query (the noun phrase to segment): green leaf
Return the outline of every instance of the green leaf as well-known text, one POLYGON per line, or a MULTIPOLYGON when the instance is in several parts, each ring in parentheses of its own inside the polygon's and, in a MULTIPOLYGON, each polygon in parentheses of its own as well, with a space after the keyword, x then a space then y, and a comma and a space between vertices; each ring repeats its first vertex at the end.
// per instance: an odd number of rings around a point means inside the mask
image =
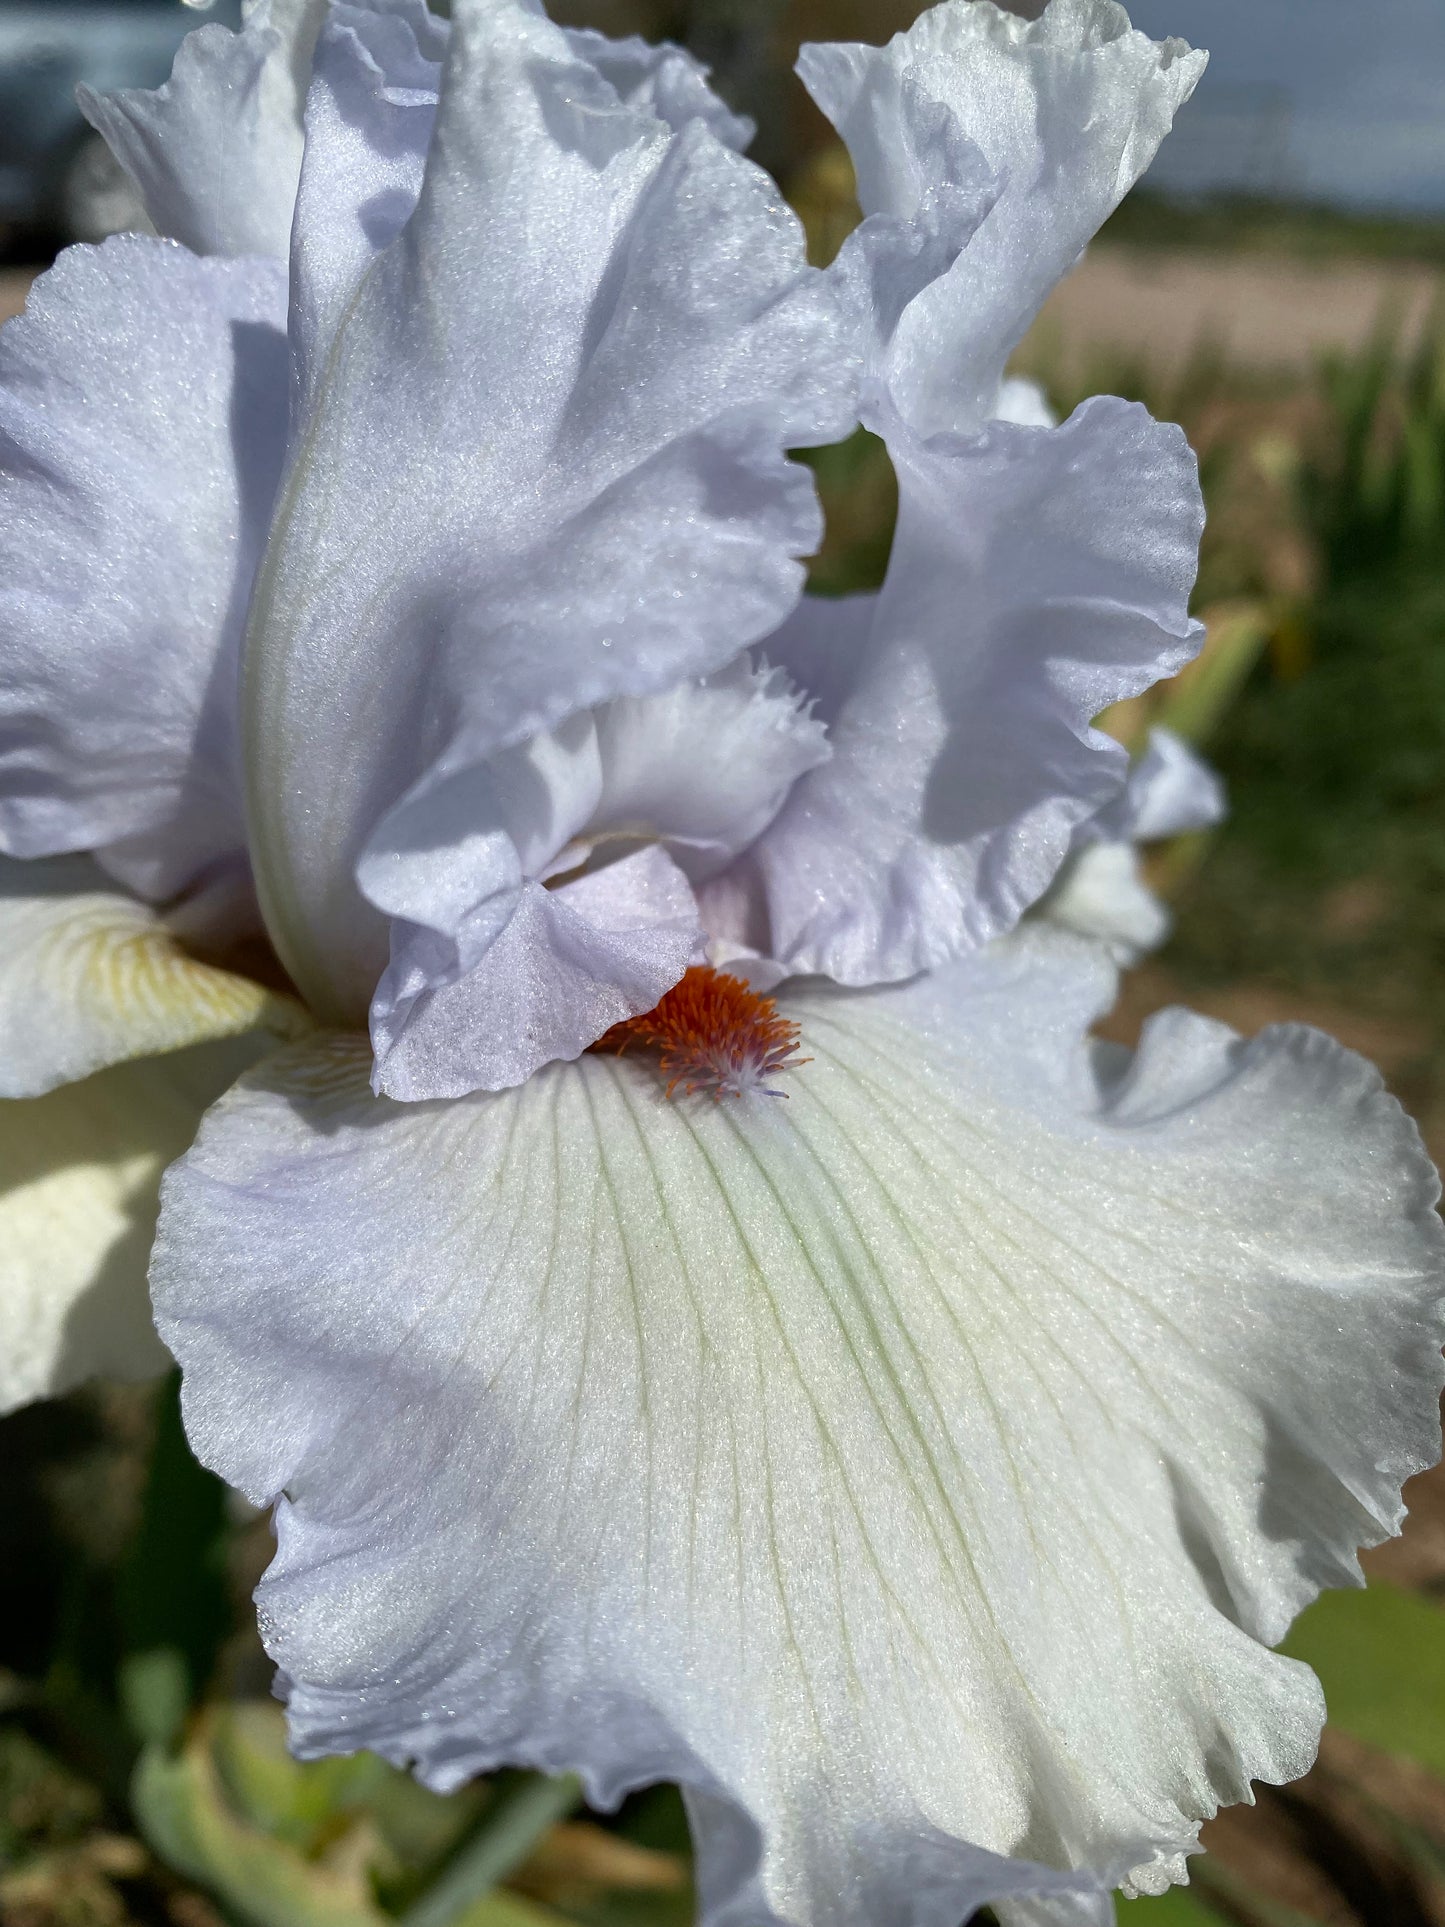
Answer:
POLYGON ((1210 619, 1205 646, 1194 662, 1163 688, 1150 713, 1152 724, 1165 726, 1195 746, 1205 746, 1216 735, 1233 708, 1268 643, 1275 615, 1264 603, 1246 602, 1216 611, 1210 619))
POLYGON ((123 1708, 138 1740, 157 1745, 173 1740, 188 1708, 208 1679, 220 1644, 232 1624, 224 1570, 227 1540, 226 1495, 223 1483, 197 1463, 187 1445, 181 1420, 178 1373, 173 1373, 158 1393, 156 1430, 140 1523, 120 1576, 117 1600, 124 1652, 119 1684, 123 1708))
POLYGON ((1419 1596, 1382 1584, 1360 1591, 1328 1591, 1299 1618, 1282 1650, 1312 1666, 1325 1688, 1330 1722, 1370 1746, 1411 1759, 1445 1777, 1445 1726, 1439 1711, 1445 1704, 1445 1611, 1419 1596))
POLYGON ((1221 1927, 1221 1916, 1210 1907, 1201 1896, 1189 1888, 1176 1887, 1161 1896, 1116 1902, 1118 1927, 1221 1927))
POLYGON ((120 1703, 129 1731, 144 1743, 167 1745, 183 1725, 192 1697, 192 1678, 185 1654, 172 1645, 126 1655, 119 1664, 117 1683, 120 1703))
MULTIPOLYGON (((403 1916, 404 1927, 488 1927, 476 1914, 476 1903, 483 1898, 510 1901, 516 1897, 495 1895, 491 1891, 526 1858, 546 1831, 579 1807, 582 1796, 580 1781, 570 1775, 554 1779, 531 1773, 508 1776, 495 1802, 484 1813, 475 1831, 416 1903, 403 1916)), ((546 1910, 532 1908, 533 1921, 546 1915, 546 1910)))
POLYGON ((237 1815, 262 1831, 282 1839, 310 1858, 349 1815, 369 1805, 395 1770, 374 1754, 364 1753, 306 1763, 298 1762, 287 1750, 284 1715, 274 1702, 248 1702, 217 1708, 211 1716, 212 1750, 220 1784, 237 1815))
POLYGON ((172 1754, 157 1746, 146 1747, 138 1764, 132 1790, 132 1803, 141 1832, 154 1853, 177 1872, 209 1889, 245 1927, 382 1927, 386 1917, 376 1908, 360 1875, 308 1863, 294 1847, 248 1825, 228 1806, 203 1729, 181 1753, 172 1754))
POLYGON ((452 1917, 451 1927, 566 1927, 565 1917, 550 1909, 521 1895, 498 1889, 473 1902, 465 1911, 452 1917))

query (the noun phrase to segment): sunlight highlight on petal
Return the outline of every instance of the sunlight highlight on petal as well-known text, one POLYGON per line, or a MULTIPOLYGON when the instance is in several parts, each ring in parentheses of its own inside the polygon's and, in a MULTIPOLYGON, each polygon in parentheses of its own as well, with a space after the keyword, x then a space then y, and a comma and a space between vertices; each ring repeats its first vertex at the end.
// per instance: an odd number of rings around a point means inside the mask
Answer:
POLYGON ((297 1002, 246 977, 198 961, 186 953, 158 913, 113 888, 83 858, 0 864, 0 1098, 30 1098, 111 1064, 260 1029, 281 1037, 297 1037, 310 1026, 297 1002))

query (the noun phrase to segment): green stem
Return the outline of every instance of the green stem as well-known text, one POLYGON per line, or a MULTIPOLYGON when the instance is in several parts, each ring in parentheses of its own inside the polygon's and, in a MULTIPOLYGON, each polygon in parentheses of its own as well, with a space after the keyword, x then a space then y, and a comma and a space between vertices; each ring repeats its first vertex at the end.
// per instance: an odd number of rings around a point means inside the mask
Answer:
POLYGON ((479 1831, 463 1845, 420 1899, 402 1915, 402 1927, 450 1927, 468 1908, 494 1888, 527 1857, 546 1830, 574 1811, 582 1799, 581 1782, 573 1775, 556 1778, 529 1774, 500 1797, 484 1816, 479 1831))

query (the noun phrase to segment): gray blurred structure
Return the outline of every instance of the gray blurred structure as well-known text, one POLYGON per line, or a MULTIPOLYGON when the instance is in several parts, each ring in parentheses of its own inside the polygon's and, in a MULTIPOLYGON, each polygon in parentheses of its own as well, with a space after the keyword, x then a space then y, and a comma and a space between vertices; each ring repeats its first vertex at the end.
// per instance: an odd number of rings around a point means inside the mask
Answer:
POLYGON ((176 49, 187 32, 213 18, 239 25, 239 0, 217 0, 206 6, 183 0, 0 0, 0 224, 9 229, 45 233, 62 240, 88 240, 137 223, 141 215, 131 187, 99 137, 89 130, 75 103, 75 88, 82 81, 101 90, 158 85, 168 77, 176 49))
POLYGON ((1280 85, 1236 83, 1202 87, 1181 112, 1149 175, 1149 186, 1176 195, 1228 194, 1283 200, 1300 187, 1293 149, 1294 102, 1291 93, 1280 85))

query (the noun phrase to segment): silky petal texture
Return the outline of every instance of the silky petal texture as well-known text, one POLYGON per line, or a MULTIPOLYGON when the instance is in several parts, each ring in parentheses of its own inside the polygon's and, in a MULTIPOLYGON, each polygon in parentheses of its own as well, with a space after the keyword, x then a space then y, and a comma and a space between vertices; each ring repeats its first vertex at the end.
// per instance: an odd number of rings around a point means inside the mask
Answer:
POLYGON ((360 6, 333 3, 318 43, 305 113, 307 142, 297 204, 291 325, 295 347, 296 415, 301 420, 315 407, 318 388, 328 373, 327 348, 375 257, 393 243, 415 211, 435 119, 439 62, 422 47, 406 19, 360 6))
MULTIPOLYGON (((301 193, 301 217, 294 261, 298 295, 296 321, 302 376, 302 407, 309 406, 328 342, 367 266, 400 233, 416 207, 435 118, 437 92, 450 24, 432 18, 421 32, 408 13, 334 1, 319 43, 306 111, 307 155, 301 193)), ((742 148, 751 137, 751 123, 732 115, 706 84, 705 70, 682 49, 576 30, 565 33, 565 45, 612 87, 626 104, 679 130, 691 119, 700 119, 727 145, 742 148)))
POLYGON ((701 934, 694 897, 681 870, 655 845, 595 873, 551 889, 525 881, 509 895, 502 922, 479 960, 459 977, 426 948, 430 933, 397 927, 394 961, 384 976, 373 1008, 374 1086, 392 1097, 411 1100, 512 1087, 552 1060, 573 1060, 615 1023, 653 1008, 700 952, 701 934))
POLYGON ((1048 889, 1081 825, 1123 790, 1127 756, 1090 724, 1104 708, 1180 668, 1203 636, 1186 614, 1204 518, 1194 458, 1180 430, 1159 426, 1135 405, 1095 398, 1056 431, 996 422, 973 440, 896 441, 901 511, 887 582, 877 599, 807 602, 766 648, 827 720, 834 757, 802 779, 745 861, 760 900, 747 928, 721 928, 708 913, 709 931, 749 942, 793 972, 822 973, 849 984, 902 980, 1005 932, 1048 889))
POLYGON ((299 1004, 242 976, 188 957, 165 922, 147 906, 117 891, 84 859, 64 858, 23 864, 0 860, 0 1099, 30 1099, 109 1065, 259 1029, 293 1039, 309 1027, 299 1004))
POLYGON ((169 1174, 152 1276, 161 1331, 183 1364, 190 1436, 203 1459, 259 1502, 277 1498, 278 1555, 259 1600, 302 1755, 373 1747, 446 1789, 503 1760, 583 1770, 598 1802, 662 1777, 688 1789, 705 1922, 954 1923, 995 1895, 1072 1887, 1087 1919, 1108 1885, 1159 1885, 1216 1804, 1309 1765, 1323 1710, 1309 1671, 1266 1650, 1321 1585, 1359 1581, 1354 1548, 1398 1529, 1402 1480, 1438 1455, 1445 1235, 1431 1208, 1440 1189, 1411 1126, 1370 1068, 1313 1031, 1278 1029, 1251 1043, 1179 1011, 1155 1020, 1133 1065, 1106 1078, 1083 1033, 1114 987, 1095 949, 1035 930, 901 992, 785 992, 811 1062, 786 1074, 789 1101, 668 1101, 646 1061, 593 1055, 498 1096, 403 1108, 369 1096, 365 1054, 346 1041, 271 1060, 210 1114, 195 1149, 169 1174))
POLYGON ((677 130, 693 119, 700 119, 723 144, 740 152, 750 145, 757 128, 749 117, 733 113, 708 84, 708 69, 683 48, 667 43, 653 45, 635 35, 615 40, 593 30, 579 29, 567 33, 568 44, 609 82, 626 105, 646 111, 677 130))
MULTIPOLYGON (((292 464, 256 598, 248 647, 245 707, 253 848, 268 923, 292 975, 319 1010, 360 1016, 386 960, 386 923, 361 897, 352 874, 364 847, 388 848, 382 817, 404 797, 411 846, 430 807, 447 816, 446 790, 492 754, 619 694, 642 694, 718 667, 776 624, 800 591, 800 556, 817 543, 818 511, 810 476, 782 450, 847 428, 852 380, 841 318, 823 280, 804 266, 801 231, 766 178, 692 120, 680 134, 629 108, 542 17, 469 0, 454 12, 446 78, 421 201, 401 236, 371 264, 326 348, 324 375, 302 354, 300 390, 316 397, 294 425, 292 464)), ((304 177, 296 247, 306 235, 304 177)))
POLYGON ((1026 22, 984 0, 944 0, 883 48, 844 43, 804 47, 797 68, 809 91, 843 136, 856 163, 862 209, 882 232, 888 222, 936 228, 938 198, 954 185, 974 197, 980 156, 1000 188, 992 208, 973 225, 956 223, 951 261, 907 303, 874 377, 917 434, 973 430, 990 414, 1008 360, 1053 285, 1074 265, 1090 238, 1148 165, 1203 70, 1206 58, 1175 39, 1158 45, 1134 30, 1116 0, 1052 0, 1038 20, 1026 22))
POLYGON ((286 258, 303 145, 301 108, 315 39, 325 12, 325 0, 255 0, 238 34, 219 22, 201 27, 183 40, 169 80, 157 90, 132 89, 102 96, 86 85, 76 91, 83 114, 104 138, 139 190, 154 227, 200 254, 286 258))
POLYGON ((25 314, 0 335, 0 850, 26 857, 113 846, 113 868, 142 893, 164 899, 219 868, 245 868, 236 695, 239 636, 283 457, 286 417, 285 271, 278 263, 202 260, 156 238, 120 237, 97 247, 73 247, 36 283, 25 314))
POLYGON ((146 1279, 162 1170, 190 1145, 204 1110, 255 1060, 261 1047, 255 1039, 231 1039, 161 1058, 120 1065, 34 1100, 0 1101, 0 1413, 65 1391, 92 1375, 137 1379, 164 1370, 170 1358, 153 1330, 146 1279))

